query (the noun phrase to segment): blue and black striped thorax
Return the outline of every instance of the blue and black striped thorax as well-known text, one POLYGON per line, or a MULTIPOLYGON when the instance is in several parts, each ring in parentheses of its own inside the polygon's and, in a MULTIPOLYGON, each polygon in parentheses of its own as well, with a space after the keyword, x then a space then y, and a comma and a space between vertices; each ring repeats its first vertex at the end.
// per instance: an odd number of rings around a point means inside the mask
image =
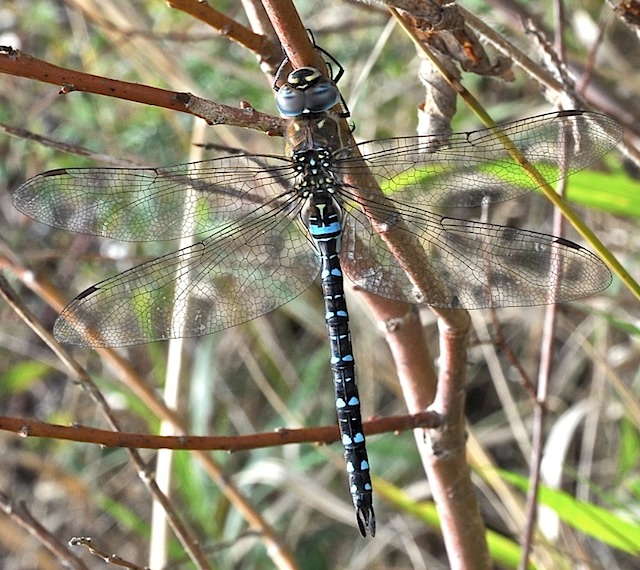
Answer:
POLYGON ((329 117, 320 119, 308 119, 293 121, 290 130, 289 141, 294 143, 292 150, 292 159, 297 176, 295 187, 300 196, 306 200, 305 205, 301 213, 302 219, 319 246, 336 239, 338 251, 342 224, 342 210, 337 193, 338 188, 341 183, 332 167, 333 153, 331 149, 332 141, 337 133, 337 123, 329 117), (327 129, 331 137, 326 139, 327 129), (295 136, 302 133, 302 138, 295 136))

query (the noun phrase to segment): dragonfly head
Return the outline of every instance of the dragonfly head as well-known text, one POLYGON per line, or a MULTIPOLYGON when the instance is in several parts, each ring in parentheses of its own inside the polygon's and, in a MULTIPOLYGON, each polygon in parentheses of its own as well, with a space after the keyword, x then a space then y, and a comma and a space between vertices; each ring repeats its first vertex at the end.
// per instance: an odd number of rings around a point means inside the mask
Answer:
POLYGON ((290 73, 285 84, 278 90, 276 98, 276 105, 281 114, 287 117, 297 117, 305 114, 326 112, 340 101, 340 95, 334 81, 323 76, 318 69, 310 67, 301 67, 290 73))

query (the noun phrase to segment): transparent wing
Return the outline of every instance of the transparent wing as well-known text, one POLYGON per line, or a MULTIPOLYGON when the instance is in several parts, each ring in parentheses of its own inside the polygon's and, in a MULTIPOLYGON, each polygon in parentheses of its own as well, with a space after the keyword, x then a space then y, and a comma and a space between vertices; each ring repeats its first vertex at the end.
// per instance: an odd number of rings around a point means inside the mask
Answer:
POLYGON ((240 155, 200 162, 159 168, 130 169, 120 168, 76 168, 52 170, 30 179, 16 190, 12 199, 16 207, 30 217, 51 226, 73 231, 128 241, 145 241, 171 239, 212 231, 221 223, 242 217, 262 204, 288 191, 293 173, 289 160, 284 157, 249 155, 240 155))
POLYGON ((296 297, 312 283, 319 271, 319 259, 303 228, 297 222, 295 209, 288 204, 275 214, 271 208, 259 207, 240 221, 229 222, 208 239, 133 268, 89 288, 68 305, 55 323, 54 334, 59 341, 84 346, 122 346, 172 338, 205 335, 249 320, 269 312, 296 297))
MULTIPOLYGON (((366 164, 386 194, 402 202, 420 206, 470 207, 507 200, 528 192, 539 186, 505 148, 505 136, 548 182, 553 182, 584 168, 609 151, 622 138, 622 129, 615 121, 601 114, 579 111, 565 111, 528 118, 500 126, 499 130, 486 129, 443 137, 439 135, 389 139, 358 144, 366 164)), ((336 169, 343 176, 353 176, 363 172, 364 164, 353 157, 349 147, 335 154, 336 169)))
POLYGON ((384 297, 401 301, 456 309, 540 305, 568 301, 589 296, 606 288, 611 283, 611 274, 602 261, 586 249, 566 239, 515 228, 439 216, 398 203, 392 204, 395 208, 368 200, 365 207, 379 220, 387 220, 382 224, 383 234, 374 230, 368 217, 359 209, 357 196, 350 196, 340 258, 345 274, 359 287, 384 297), (421 281, 431 285, 427 291, 418 290, 389 246, 386 237, 414 255, 405 261, 407 269, 421 281))
MULTIPOLYGON (((48 172, 26 182, 14 195, 15 206, 36 219, 69 230, 135 241, 166 239, 209 232, 209 237, 194 245, 129 270, 86 290, 67 307, 57 322, 55 332, 60 341, 93 346, 119 346, 169 338, 207 334, 257 317, 289 301, 309 286, 319 270, 318 255, 296 218, 302 200, 293 187, 294 171, 290 160, 282 157, 245 155, 156 169, 67 169, 48 172)), ((346 212, 341 258, 347 275, 358 285, 384 297, 454 308, 528 305, 570 300, 592 294, 608 286, 611 274, 593 254, 569 241, 533 232, 442 217, 421 208, 426 205, 469 206, 511 198, 537 186, 505 150, 501 137, 505 136, 551 181, 584 167, 610 149, 621 134, 617 125, 602 115, 574 111, 531 118, 501 127, 500 135, 491 130, 454 134, 444 142, 438 137, 382 140, 373 151, 362 145, 367 163, 389 197, 385 200, 365 185, 356 193, 349 184, 363 169, 346 148, 335 153, 336 178, 345 181, 339 190, 346 212), (371 224, 370 213, 382 230, 414 250, 417 259, 399 262, 386 240, 371 224), (405 269, 434 285, 430 292, 417 292, 405 269)))

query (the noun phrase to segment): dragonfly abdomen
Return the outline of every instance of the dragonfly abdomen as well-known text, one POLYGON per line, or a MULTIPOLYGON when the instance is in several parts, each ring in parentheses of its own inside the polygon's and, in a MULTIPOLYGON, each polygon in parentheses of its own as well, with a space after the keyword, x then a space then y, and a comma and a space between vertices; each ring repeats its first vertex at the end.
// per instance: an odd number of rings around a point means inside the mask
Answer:
POLYGON ((372 504, 372 485, 360 410, 360 402, 355 375, 355 366, 349 328, 349 317, 344 293, 343 276, 338 255, 342 229, 340 208, 328 193, 320 193, 310 196, 306 214, 307 226, 319 252, 321 260, 321 279, 325 308, 325 317, 330 343, 331 363, 336 399, 336 409, 351 493, 360 532, 364 537, 369 530, 372 537, 375 533, 375 516, 372 504))

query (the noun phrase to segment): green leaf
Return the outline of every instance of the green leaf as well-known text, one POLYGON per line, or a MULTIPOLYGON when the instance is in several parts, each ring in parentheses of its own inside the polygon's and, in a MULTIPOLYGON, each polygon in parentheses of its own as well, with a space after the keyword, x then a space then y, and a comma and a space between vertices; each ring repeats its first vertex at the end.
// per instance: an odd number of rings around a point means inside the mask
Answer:
POLYGON ((632 422, 623 417, 620 422, 620 429, 621 439, 619 449, 618 475, 621 479, 634 470, 637 465, 637 461, 640 454, 640 440, 639 435, 632 422))
MULTIPOLYGON (((375 492, 399 508, 415 516, 434 529, 440 530, 441 527, 435 504, 429 501, 417 502, 399 488, 378 477, 373 478, 375 492)), ((517 568, 521 557, 521 548, 516 542, 494 531, 486 530, 486 538, 490 554, 495 562, 509 568, 517 568)), ((530 570, 536 568, 533 564, 529 564, 530 570)))
POLYGON ((52 369, 48 364, 35 360, 31 360, 18 363, 3 372, 0 376, 0 393, 16 393, 24 391, 30 388, 33 384, 42 380, 52 369))
POLYGON ((590 170, 583 170, 572 175, 569 179, 567 196, 572 202, 592 208, 611 213, 632 217, 640 218, 640 184, 636 181, 631 179, 621 170, 608 173, 590 170))
MULTIPOLYGON (((575 529, 608 545, 635 555, 640 555, 640 525, 632 522, 603 508, 587 502, 578 500, 567 493, 542 486, 539 490, 539 502, 555 511, 562 521, 575 529)), ((526 493, 528 482, 526 478, 516 474, 500 470, 501 476, 512 485, 526 493)))

